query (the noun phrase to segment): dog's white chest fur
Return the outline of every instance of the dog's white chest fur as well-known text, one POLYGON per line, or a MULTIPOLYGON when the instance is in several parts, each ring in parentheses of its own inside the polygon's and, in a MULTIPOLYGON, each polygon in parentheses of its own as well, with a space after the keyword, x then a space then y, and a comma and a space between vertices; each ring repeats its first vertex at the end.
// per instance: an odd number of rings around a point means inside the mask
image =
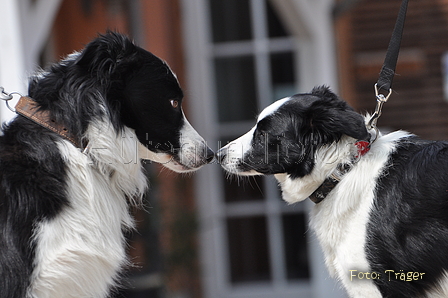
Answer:
POLYGON ((380 293, 371 280, 360 280, 351 278, 351 270, 357 270, 357 272, 370 272, 365 252, 366 232, 371 207, 374 201, 376 180, 383 171, 390 154, 395 149, 394 141, 407 135, 403 132, 396 132, 378 139, 372 146, 371 151, 359 161, 353 169, 347 173, 338 185, 328 197, 314 207, 311 216, 311 227, 315 232, 323 249, 326 259, 326 263, 331 275, 339 278, 351 297, 366 297, 370 298, 381 297, 380 293))
MULTIPOLYGON (((357 270, 363 272, 370 272, 365 250, 367 225, 369 220, 369 215, 375 194, 376 180, 383 172, 387 162, 396 145, 396 141, 410 134, 399 131, 380 138, 373 144, 369 153, 361 158, 359 162, 347 173, 332 192, 320 203, 314 206, 311 216, 311 227, 315 232, 324 252, 327 266, 331 275, 337 278, 341 281, 351 297, 365 297, 371 298, 382 297, 372 280, 350 280, 351 270, 357 270)), ((275 175, 281 186, 284 199, 290 203, 298 202, 307 198, 331 173, 330 169, 346 158, 347 154, 343 149, 350 147, 341 141, 341 146, 330 146, 317 153, 315 169, 311 174, 301 178, 292 180, 288 176, 283 174, 275 175)))
POLYGON ((146 180, 137 157, 137 141, 132 130, 126 129, 123 137, 117 137, 112 128, 103 123, 98 123, 89 129, 90 139, 96 141, 91 144, 90 154, 85 155, 65 141, 59 143, 59 148, 67 165, 67 195, 69 199, 69 206, 54 219, 42 221, 35 230, 36 254, 36 265, 29 293, 30 297, 48 298, 53 297, 106 297, 109 286, 113 284, 118 270, 126 263, 125 242, 122 230, 133 227, 133 221, 129 213, 127 199, 140 198, 146 187, 146 180))

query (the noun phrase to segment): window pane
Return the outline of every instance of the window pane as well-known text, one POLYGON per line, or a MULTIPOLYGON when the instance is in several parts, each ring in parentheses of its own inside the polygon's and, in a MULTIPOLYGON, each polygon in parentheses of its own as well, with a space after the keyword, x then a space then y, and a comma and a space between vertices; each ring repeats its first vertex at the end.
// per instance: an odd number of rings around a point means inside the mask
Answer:
POLYGON ((287 272, 287 277, 289 280, 300 279, 309 279, 309 271, 308 256, 306 232, 307 227, 304 214, 288 214, 283 216, 283 231, 285 251, 285 256, 287 272))
POLYGON ((278 16, 277 12, 274 8, 270 3, 270 1, 267 1, 267 11, 268 23, 269 37, 284 37, 289 35, 287 31, 283 25, 279 17, 278 16))
POLYGON ((217 58, 215 62, 216 77, 219 121, 223 122, 247 120, 253 120, 257 114, 256 93, 254 73, 254 62, 252 56, 243 56, 245 57, 217 58))
POLYGON ((283 53, 272 54, 270 58, 271 66, 271 79, 272 81, 274 101, 281 98, 292 95, 296 92, 295 87, 294 58, 293 53, 289 52, 283 53))
POLYGON ((264 186, 264 179, 260 176, 245 177, 231 178, 226 178, 228 174, 223 174, 223 179, 225 179, 224 185, 225 195, 225 202, 228 203, 238 202, 245 201, 250 201, 263 200, 262 190, 264 186))
POLYGON ((232 283, 263 281, 268 281, 271 277, 267 233, 266 217, 257 216, 255 217, 233 218, 227 219, 228 236, 230 263, 230 278, 232 283))
POLYGON ((251 22, 249 0, 210 0, 211 17, 213 34, 213 42, 221 42, 241 40, 249 40, 252 36, 251 22))

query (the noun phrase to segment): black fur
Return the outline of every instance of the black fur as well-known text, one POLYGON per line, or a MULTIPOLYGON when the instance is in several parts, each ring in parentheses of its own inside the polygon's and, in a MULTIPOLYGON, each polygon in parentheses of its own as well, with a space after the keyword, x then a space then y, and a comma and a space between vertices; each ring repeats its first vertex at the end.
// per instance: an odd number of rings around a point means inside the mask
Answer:
POLYGON ((182 124, 181 105, 183 93, 177 81, 166 63, 149 52, 135 45, 125 36, 113 33, 109 33, 99 37, 86 46, 78 57, 53 65, 43 78, 37 76, 31 80, 29 88, 29 95, 38 102, 43 110, 49 110, 55 120, 65 123, 70 131, 78 133, 78 138, 82 137, 86 130, 90 121, 94 121, 100 117, 110 117, 117 132, 125 125, 136 130, 140 142, 157 151, 169 150, 180 147, 178 135, 179 128, 182 124), (177 100, 179 104, 179 109, 173 110, 168 100, 177 100), (108 108, 105 115, 99 104, 104 101, 108 108))
POLYGON ((368 240, 366 251, 372 271, 384 273, 383 278, 375 280, 383 296, 388 298, 413 297, 426 297, 424 292, 434 287, 434 282, 440 279, 444 270, 448 269, 448 157, 448 142, 425 141, 414 137, 401 141, 395 153, 390 157, 388 169, 377 182, 377 187, 375 204, 372 209, 368 227, 368 240), (404 272, 415 272, 424 273, 423 278, 418 280, 404 281, 396 278, 395 273, 399 273, 404 272), (387 270, 395 270, 390 277, 383 272, 387 270))
POLYGON ((329 268, 340 278, 352 297, 368 297, 362 294, 367 291, 373 295, 377 288, 384 298, 432 297, 430 293, 447 294, 448 248, 448 141, 426 141, 405 132, 395 132, 385 136, 379 136, 367 154, 361 157, 353 140, 338 144, 343 134, 358 140, 369 141, 370 136, 365 126, 365 119, 324 87, 318 87, 308 94, 298 94, 267 108, 266 116, 258 120, 249 147, 247 134, 233 142, 245 150, 233 150, 229 144, 218 151, 217 155, 224 169, 235 175, 286 174, 276 176, 282 188, 284 198, 290 203, 303 201, 334 174, 342 181, 317 204, 311 217, 319 239, 323 245, 329 268), (324 167, 318 170, 314 152, 323 147, 323 157, 327 153, 338 162, 326 162, 324 167), (372 275, 368 278, 352 279, 351 270, 359 273, 358 262, 372 275), (332 145, 340 152, 326 151, 323 146, 332 145), (349 165, 346 172, 339 170, 344 165, 349 165), (366 235, 360 242, 359 235, 366 235))
POLYGON ((257 124, 252 143, 252 149, 246 157, 248 163, 242 163, 239 167, 243 171, 252 169, 260 173, 288 173, 294 178, 302 177, 310 173, 314 166, 314 153, 321 146, 337 142, 344 134, 360 140, 367 140, 371 137, 364 126, 364 118, 353 110, 346 102, 341 100, 326 87, 315 87, 310 94, 299 94, 292 96, 290 100, 283 105, 274 113, 260 120, 257 124))
MULTIPOLYGON (((174 155, 180 146, 179 131, 184 122, 181 107, 183 94, 176 78, 164 62, 152 54, 136 46, 125 36, 110 32, 92 41, 80 54, 76 54, 52 66, 45 72, 31 78, 29 85, 29 96, 37 102, 40 109, 49 111, 54 120, 64 123, 69 130, 82 139, 90 123, 107 118, 117 133, 125 126, 135 129, 139 141, 155 152, 164 152, 174 155), (178 107, 173 107, 169 100, 178 100, 178 107)), ((0 297, 9 298, 22 298, 26 296, 35 263, 35 245, 33 238, 34 229, 39 223, 57 217, 64 208, 70 208, 66 181, 67 169, 56 144, 60 136, 19 115, 10 124, 3 126, 3 134, 0 138, 0 297)))
POLYGON ((36 222, 50 219, 60 212, 68 203, 65 192, 65 170, 63 161, 56 147, 52 145, 54 137, 49 132, 26 119, 19 117, 5 129, 5 135, 0 138, 0 255, 0 297, 11 298, 26 297, 26 291, 29 285, 30 279, 34 264, 34 244, 31 239, 36 222))

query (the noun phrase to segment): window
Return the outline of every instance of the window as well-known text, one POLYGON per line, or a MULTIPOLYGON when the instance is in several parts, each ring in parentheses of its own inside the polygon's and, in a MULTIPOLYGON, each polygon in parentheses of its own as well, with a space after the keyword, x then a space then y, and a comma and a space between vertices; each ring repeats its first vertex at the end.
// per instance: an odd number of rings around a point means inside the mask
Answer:
MULTIPOLYGON (((296 93, 298 80, 295 69, 296 49, 293 38, 289 35, 271 4, 263 0, 206 0, 210 32, 208 41, 210 52, 209 61, 212 71, 216 120, 214 119, 218 131, 219 147, 234 139, 247 131, 254 125, 257 114, 266 106, 278 99, 296 93)), ((222 230, 217 233, 224 245, 218 248, 217 255, 223 256, 221 271, 221 281, 228 295, 223 297, 236 297, 246 291, 256 290, 260 285, 267 288, 268 295, 277 294, 284 298, 292 288, 296 289, 290 297, 296 297, 300 293, 308 293, 310 277, 306 230, 306 218, 301 205, 289 206, 283 201, 275 179, 270 177, 233 178, 221 171, 216 182, 222 191, 214 198, 222 209, 219 219, 222 230)))
MULTIPOLYGON (((248 131, 255 124, 256 114, 273 101, 300 91, 310 91, 313 85, 324 84, 335 86, 334 79, 331 16, 328 12, 332 2, 284 0, 182 0, 182 6, 187 69, 188 105, 192 123, 208 142, 213 149, 217 149, 248 131), (297 22, 294 38, 284 25, 284 20, 273 7, 272 2, 282 11, 290 13, 290 22, 297 22), (312 12, 315 18, 304 18, 302 12, 312 12)), ((215 164, 203 168, 195 174, 195 189, 200 219, 200 252, 204 298, 242 298, 249 297, 266 298, 279 297, 286 298, 309 297, 346 297, 334 280, 330 278, 324 264, 322 251, 312 233, 308 232, 307 223, 308 202, 288 206, 281 198, 277 183, 273 177, 230 177, 215 164)))

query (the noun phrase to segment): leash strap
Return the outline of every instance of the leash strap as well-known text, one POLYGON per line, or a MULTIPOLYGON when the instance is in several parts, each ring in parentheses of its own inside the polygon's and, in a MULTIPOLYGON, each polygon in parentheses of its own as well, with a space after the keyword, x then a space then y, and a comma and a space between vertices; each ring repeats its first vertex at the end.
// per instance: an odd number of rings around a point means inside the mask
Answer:
MULTIPOLYGON (((408 4, 408 0, 403 0, 399 12, 397 19, 387 51, 384 63, 381 70, 379 78, 375 86, 375 90, 377 101, 377 107, 368 124, 368 129, 376 129, 375 139, 369 142, 368 141, 358 140, 355 144, 358 149, 358 155, 354 158, 359 158, 368 152, 370 148, 370 144, 375 141, 379 133, 376 124, 378 118, 380 117, 383 104, 388 100, 392 92, 391 89, 397 63, 402 37, 406 15, 408 4), (382 89, 385 90, 387 95, 386 96, 378 92, 382 89)), ((316 204, 318 204, 325 199, 330 192, 336 187, 340 180, 330 176, 310 195, 310 199, 316 204)), ((344 175, 351 170, 351 166, 346 164, 344 165, 338 165, 340 174, 344 175)))
POLYGON ((378 89, 382 89, 388 92, 391 88, 394 76, 398 58, 402 37, 405 21, 408 4, 408 0, 403 0, 400 9, 390 42, 387 50, 386 57, 377 82, 378 89))

